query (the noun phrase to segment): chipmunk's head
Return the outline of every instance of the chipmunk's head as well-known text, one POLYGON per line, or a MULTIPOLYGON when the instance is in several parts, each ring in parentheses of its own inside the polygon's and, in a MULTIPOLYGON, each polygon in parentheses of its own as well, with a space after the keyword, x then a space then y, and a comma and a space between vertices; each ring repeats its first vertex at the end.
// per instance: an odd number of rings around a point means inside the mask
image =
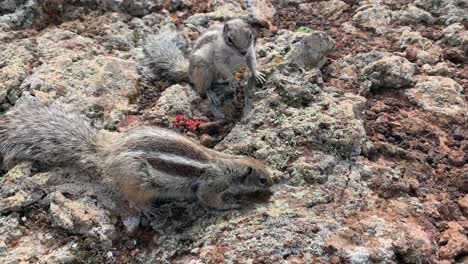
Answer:
POLYGON ((233 171, 235 171, 234 179, 233 179, 236 185, 236 189, 238 193, 270 192, 270 188, 273 184, 270 174, 264 164, 258 160, 251 158, 247 158, 239 158, 235 163, 235 167, 233 171))
POLYGON ((248 23, 240 19, 234 19, 224 23, 223 36, 225 43, 229 46, 236 50, 240 55, 245 56, 247 53, 251 43, 253 40, 253 36, 251 28, 248 23))

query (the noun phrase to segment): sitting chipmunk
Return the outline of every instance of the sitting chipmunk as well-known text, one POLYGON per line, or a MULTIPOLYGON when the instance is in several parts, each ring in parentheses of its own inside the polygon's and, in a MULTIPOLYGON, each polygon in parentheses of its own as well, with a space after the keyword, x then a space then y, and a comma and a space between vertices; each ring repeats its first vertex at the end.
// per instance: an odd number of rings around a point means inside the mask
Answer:
POLYGON ((180 34, 173 32, 162 32, 157 35, 151 35, 146 38, 143 47, 143 63, 156 75, 161 79, 174 82, 189 81, 202 98, 207 97, 213 105, 217 106, 221 105, 221 99, 214 89, 221 80, 226 79, 233 90, 239 86, 233 72, 237 68, 246 64, 250 70, 253 78, 260 84, 265 82, 265 75, 257 70, 256 56, 252 31, 248 23, 240 19, 234 19, 221 24, 214 25, 209 28, 195 41, 192 50, 188 39, 180 34))
POLYGON ((239 208, 239 203, 226 203, 223 199, 225 194, 245 194, 257 192, 268 192, 272 182, 265 165, 253 158, 231 155, 209 149, 186 137, 170 130, 152 127, 144 127, 136 128, 125 133, 113 133, 103 130, 99 131, 91 125, 85 117, 68 109, 63 105, 58 104, 46 106, 36 101, 33 101, 11 109, 0 122, 0 152, 6 162, 13 160, 30 160, 59 165, 71 165, 83 168, 92 168, 112 179, 130 203, 143 210, 150 208, 153 201, 158 198, 197 198, 204 206, 221 210, 239 208))

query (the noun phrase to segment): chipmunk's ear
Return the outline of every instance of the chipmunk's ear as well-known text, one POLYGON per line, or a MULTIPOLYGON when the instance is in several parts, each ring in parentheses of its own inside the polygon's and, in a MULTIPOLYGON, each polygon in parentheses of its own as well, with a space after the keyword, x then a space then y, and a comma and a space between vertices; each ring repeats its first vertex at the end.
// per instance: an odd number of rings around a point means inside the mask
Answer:
POLYGON ((249 179, 251 176, 253 172, 253 168, 249 166, 244 174, 242 175, 240 180, 243 184, 247 184, 250 179, 249 179))
POLYGON ((229 31, 229 26, 227 22, 224 23, 223 32, 226 33, 229 31))

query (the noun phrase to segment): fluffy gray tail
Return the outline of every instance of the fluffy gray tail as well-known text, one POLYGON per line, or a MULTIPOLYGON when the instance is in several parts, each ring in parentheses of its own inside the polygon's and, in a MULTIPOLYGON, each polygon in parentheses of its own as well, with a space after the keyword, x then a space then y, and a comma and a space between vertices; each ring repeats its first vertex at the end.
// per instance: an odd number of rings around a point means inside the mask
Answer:
POLYGON ((94 167, 98 148, 96 143, 97 135, 97 130, 91 126, 86 117, 67 109, 62 105, 45 106, 37 102, 28 102, 13 110, 9 111, 5 117, 0 122, 0 152, 6 162, 13 160, 34 160, 51 164, 78 165, 85 167, 94 167))
POLYGON ((143 57, 142 61, 145 66, 149 68, 156 78, 173 82, 188 81, 188 72, 189 62, 186 56, 189 52, 190 48, 190 44, 186 37, 175 32, 163 32, 156 35, 151 35, 147 36, 143 44, 143 57))

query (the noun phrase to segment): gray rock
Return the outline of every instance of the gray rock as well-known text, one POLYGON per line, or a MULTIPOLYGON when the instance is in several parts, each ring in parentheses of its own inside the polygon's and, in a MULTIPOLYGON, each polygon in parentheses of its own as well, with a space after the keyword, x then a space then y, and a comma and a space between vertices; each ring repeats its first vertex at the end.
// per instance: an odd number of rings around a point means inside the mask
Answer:
POLYGON ((299 8, 302 12, 306 12, 308 14, 312 14, 315 16, 330 19, 337 19, 349 8, 348 4, 342 1, 338 0, 330 0, 328 1, 322 1, 309 3, 305 3, 299 4, 299 8))
POLYGON ((123 114, 134 108, 129 104, 129 100, 136 92, 135 85, 138 77, 136 63, 132 60, 103 55, 95 55, 105 51, 88 47, 96 42, 88 38, 83 37, 71 32, 55 30, 51 30, 41 36, 38 40, 38 51, 43 55, 44 63, 34 69, 33 73, 28 76, 14 93, 10 92, 9 101, 16 101, 23 91, 31 91, 43 100, 57 100, 74 105, 77 110, 84 112, 92 117, 100 116, 104 126, 111 128, 121 119, 123 114))
POLYGON ((442 40, 445 43, 453 47, 459 47, 466 53, 464 54, 468 53, 468 32, 462 24, 458 23, 455 23, 451 25, 446 27, 442 30, 444 36, 442 40))
POLYGON ((103 242, 106 247, 110 247, 115 236, 115 226, 110 223, 109 212, 96 206, 94 201, 88 197, 79 198, 76 200, 71 200, 67 198, 60 192, 55 192, 49 195, 51 200, 50 209, 51 216, 55 225, 74 233, 97 237, 103 242))
POLYGON ((438 16, 438 19, 446 25, 450 25, 454 23, 464 22, 468 20, 468 11, 466 8, 466 0, 417 0, 413 3, 417 6, 424 9, 429 12, 438 16))
POLYGON ((77 257, 73 256, 72 249, 73 245, 77 245, 73 242, 69 242, 64 245, 57 241, 57 234, 46 230, 35 230, 33 232, 28 228, 25 225, 24 221, 29 221, 25 216, 18 220, 19 216, 13 214, 6 217, 0 217, 0 252, 0 263, 29 263, 33 262, 56 263, 73 263, 77 261, 77 257))
POLYGON ((226 21, 232 19, 239 18, 244 19, 248 19, 249 15, 248 11, 243 10, 241 6, 237 2, 221 4, 222 0, 221 3, 215 6, 214 11, 209 13, 201 13, 193 15, 187 19, 187 23, 192 25, 203 26, 207 25, 211 20, 220 21, 226 21))
POLYGON ((1 216, 0 219, 0 241, 2 241, 5 243, 10 243, 14 241, 22 236, 26 233, 26 228, 20 224, 20 218, 18 214, 11 214, 7 216, 1 216))
POLYGON ((399 38, 400 47, 402 48, 411 49, 416 55, 416 59, 420 62, 424 64, 434 64, 440 61, 442 57, 442 48, 434 43, 430 40, 421 36, 421 34, 408 28, 403 28, 401 35, 397 38, 399 38))
POLYGON ((2 15, 6 13, 9 13, 14 12, 17 7, 23 4, 27 1, 25 0, 4 0, 0 2, 0 15, 2 15))
POLYGON ((369 80, 372 88, 392 88, 390 89, 404 88, 412 85, 414 81, 413 77, 416 71, 416 65, 410 62, 406 59, 402 57, 391 55, 382 58, 373 62, 361 69, 362 78, 369 80))
POLYGON ((154 1, 142 0, 138 0, 136 1, 123 1, 120 8, 125 12, 133 16, 141 17, 151 13, 150 7, 154 4, 154 1))
POLYGON ((2 178, 2 185, 0 189, 0 197, 2 201, 0 204, 0 213, 5 213, 13 211, 18 211, 26 207, 39 201, 44 196, 43 191, 37 189, 38 184, 31 174, 31 163, 27 162, 23 162, 10 169, 6 175, 2 178))
POLYGON ((404 24, 412 24, 416 25, 423 24, 432 24, 436 22, 436 19, 428 12, 413 5, 409 5, 406 10, 393 12, 392 15, 393 20, 399 23, 404 24))
POLYGON ((357 248, 356 251, 352 252, 349 257, 350 263, 353 264, 369 264, 373 262, 370 259, 370 254, 366 248, 357 248))
POLYGON ((371 29, 379 33, 383 33, 388 31, 387 26, 391 23, 392 19, 392 14, 391 10, 384 5, 378 5, 364 5, 359 8, 356 13, 353 17, 353 24, 359 27, 371 29))
POLYGON ((23 4, 19 5, 15 10, 15 12, 10 14, 6 14, 0 17, 0 27, 6 30, 17 29, 21 29, 30 28, 34 26, 35 24, 44 22, 45 17, 41 5, 35 0, 28 0, 23 4))
POLYGON ((285 58, 288 62, 296 65, 306 70, 309 70, 313 68, 320 68, 325 64, 327 55, 334 49, 335 41, 324 32, 315 31, 310 33, 306 33, 285 31, 280 31, 278 34, 278 38, 279 44, 285 40, 290 42, 288 43, 294 43, 289 47, 291 50, 287 54, 285 58))
POLYGON ((456 74, 456 68, 448 63, 444 62, 441 62, 433 66, 426 64, 425 64, 421 67, 423 71, 424 71, 430 75, 440 76, 453 78, 456 74))
POLYGON ((192 103, 200 99, 199 95, 195 92, 193 88, 188 85, 181 85, 177 84, 169 87, 164 90, 155 106, 148 112, 154 118, 158 119, 171 118, 175 118, 176 115, 193 116, 194 114, 192 110, 192 103))
POLYGON ((425 111, 438 116, 452 119, 467 120, 468 106, 462 94, 463 89, 461 85, 460 85, 452 79, 444 77, 433 76, 419 78, 414 88, 406 90, 405 93, 409 99, 419 106, 425 111))
POLYGON ((34 58, 34 56, 31 50, 33 43, 27 40, 16 43, 4 44, 0 50, 0 69, 0 81, 3 85, 0 85, 0 104, 7 102, 7 96, 11 93, 17 93, 17 90, 28 74, 28 64, 32 62, 34 58))
POLYGON ((170 11, 174 11, 184 6, 184 2, 180 0, 139 0, 135 1, 131 0, 97 0, 98 7, 106 11, 121 12, 128 14, 132 16, 141 17, 145 16, 151 13, 153 7, 157 6, 162 7, 170 11))
POLYGON ((78 257, 74 255, 74 251, 73 246, 76 245, 74 242, 70 242, 58 248, 51 250, 51 252, 40 257, 40 262, 47 263, 76 263, 80 262, 78 257))

